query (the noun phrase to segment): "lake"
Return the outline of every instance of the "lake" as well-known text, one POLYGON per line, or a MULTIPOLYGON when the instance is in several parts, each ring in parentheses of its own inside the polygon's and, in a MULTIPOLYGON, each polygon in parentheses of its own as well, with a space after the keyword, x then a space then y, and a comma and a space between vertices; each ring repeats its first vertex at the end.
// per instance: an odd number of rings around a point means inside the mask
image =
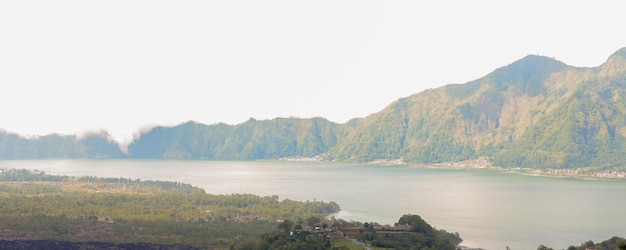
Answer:
POLYGON ((491 249, 536 249, 541 243, 559 250, 590 240, 597 242, 608 239, 613 236, 626 236, 626 217, 623 211, 626 206, 626 181, 542 177, 513 174, 503 171, 480 169, 438 169, 419 166, 387 166, 325 162, 234 161, 154 160, 28 160, 24 161, 0 161, 0 167, 38 169, 54 175, 111 177, 119 177, 148 180, 166 180, 187 183, 200 187, 213 194, 250 193, 263 196, 278 195, 282 199, 336 201, 343 209, 336 217, 348 220, 393 224, 404 214, 418 214, 436 228, 460 233, 464 246, 491 249))

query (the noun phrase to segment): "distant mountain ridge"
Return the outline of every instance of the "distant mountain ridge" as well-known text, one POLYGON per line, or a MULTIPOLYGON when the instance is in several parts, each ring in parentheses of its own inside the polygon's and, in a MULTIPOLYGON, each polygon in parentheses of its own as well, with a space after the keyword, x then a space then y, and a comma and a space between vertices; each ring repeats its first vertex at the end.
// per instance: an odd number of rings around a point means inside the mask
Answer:
POLYGON ((92 133, 80 137, 73 135, 65 135, 53 134, 42 136, 27 138, 0 130, 0 159, 37 159, 60 158, 124 158, 128 156, 122 152, 118 143, 114 142, 106 132, 92 133))
POLYGON ((379 112, 341 124, 334 123, 322 118, 301 119, 293 118, 279 118, 261 121, 252 119, 237 125, 216 124, 208 125, 191 122, 172 127, 158 127, 143 133, 128 146, 128 154, 111 151, 110 144, 98 144, 102 149, 86 149, 79 142, 71 154, 54 151, 32 154, 14 152, 29 152, 45 141, 10 142, 11 134, 0 133, 0 158, 34 155, 66 158, 105 155, 112 157, 239 160, 276 159, 283 157, 309 157, 320 156, 327 160, 368 162, 378 160, 398 160, 416 163, 452 162, 478 158, 488 159, 496 165, 508 167, 549 167, 553 168, 594 167, 607 169, 626 166, 626 99, 626 48, 622 48, 609 57, 605 64, 592 68, 572 67, 551 58, 531 55, 498 69, 479 79, 462 84, 452 84, 418 93, 395 101, 379 112))
POLYGON ((218 124, 214 125, 205 125, 190 121, 175 127, 157 127, 144 134, 137 140, 128 146, 130 156, 137 158, 191 158, 229 160, 236 159, 243 160, 266 159, 276 159, 288 156, 305 156, 309 157, 323 154, 330 148, 334 147, 343 132, 342 126, 322 118, 303 119, 289 118, 278 118, 270 120, 262 121, 251 119, 241 124, 235 125, 218 124))

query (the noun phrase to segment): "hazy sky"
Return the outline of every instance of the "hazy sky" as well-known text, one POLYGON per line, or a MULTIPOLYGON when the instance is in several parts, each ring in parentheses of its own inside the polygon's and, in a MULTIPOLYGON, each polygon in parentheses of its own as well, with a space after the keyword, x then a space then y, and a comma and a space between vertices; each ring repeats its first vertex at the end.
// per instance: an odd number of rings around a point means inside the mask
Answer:
POLYGON ((238 124, 250 118, 263 119, 294 116, 305 118, 321 116, 340 123, 379 111, 395 100, 429 88, 474 80, 529 54, 550 56, 574 66, 598 66, 626 43, 623 1, 262 1, 85 1, 36 1, 0 1, 0 129, 25 135, 41 135, 55 132, 69 134, 106 129, 119 140, 128 140, 142 127, 156 125, 174 125, 190 120, 208 124, 220 122, 238 124))

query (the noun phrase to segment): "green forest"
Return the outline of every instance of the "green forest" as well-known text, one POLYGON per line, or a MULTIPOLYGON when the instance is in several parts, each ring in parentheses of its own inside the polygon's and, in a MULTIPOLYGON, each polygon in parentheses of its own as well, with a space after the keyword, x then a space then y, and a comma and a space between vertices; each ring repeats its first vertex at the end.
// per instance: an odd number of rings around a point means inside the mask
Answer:
POLYGON ((74 244, 85 247, 137 247, 141 244, 156 244, 147 246, 166 246, 185 249, 362 249, 362 244, 385 249, 454 249, 461 241, 460 235, 434 229, 417 215, 408 215, 399 219, 399 225, 409 226, 399 233, 388 228, 374 228, 375 223, 365 223, 342 220, 329 216, 341 210, 336 202, 280 200, 278 196, 263 197, 247 194, 217 195, 207 194, 204 190, 184 183, 116 178, 52 176, 40 171, 9 169, 0 169, 0 242, 28 248, 40 245, 59 244, 63 246, 74 244))

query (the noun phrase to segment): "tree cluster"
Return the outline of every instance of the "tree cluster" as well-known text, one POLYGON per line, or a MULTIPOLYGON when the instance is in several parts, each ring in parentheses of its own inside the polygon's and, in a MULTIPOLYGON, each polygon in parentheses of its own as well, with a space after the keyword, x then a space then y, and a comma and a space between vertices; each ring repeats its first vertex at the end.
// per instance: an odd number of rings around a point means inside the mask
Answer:
POLYGON ((110 242, 143 242, 163 244, 183 244, 195 246, 226 246, 239 243, 250 237, 256 238, 275 229, 279 220, 293 220, 315 216, 320 218, 339 211, 339 207, 335 202, 279 200, 278 196, 269 196, 263 197, 246 194, 218 195, 206 194, 203 190, 187 184, 172 182, 132 180, 123 178, 69 177, 50 177, 37 171, 4 169, 0 177, 5 182, 0 182, 0 230, 9 230, 17 237, 25 232, 36 232, 32 239, 64 240, 79 241, 94 240, 110 242))
MULTIPOLYGON (((588 249, 607 250, 615 250, 619 249, 622 250, 626 250, 626 239, 619 237, 615 236, 610 239, 603 241, 599 243, 595 243, 590 240, 580 244, 579 246, 574 246, 572 245, 567 248, 567 250, 584 250, 588 249)), ((549 247, 542 244, 536 249, 541 250, 555 250, 549 247)))

